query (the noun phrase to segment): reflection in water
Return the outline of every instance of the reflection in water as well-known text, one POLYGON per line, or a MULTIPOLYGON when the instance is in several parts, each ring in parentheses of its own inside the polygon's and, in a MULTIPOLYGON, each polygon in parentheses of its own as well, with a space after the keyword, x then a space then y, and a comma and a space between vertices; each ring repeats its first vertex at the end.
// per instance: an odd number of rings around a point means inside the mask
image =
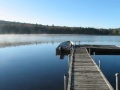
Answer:
POLYGON ((56 51, 56 55, 58 55, 60 59, 64 59, 64 57, 70 55, 67 53, 57 53, 56 51))
POLYGON ((36 42, 33 41, 31 42, 2 42, 0 43, 0 47, 5 47, 18 46, 28 45, 37 44, 35 45, 40 44, 49 44, 49 43, 53 44, 53 40, 52 42, 40 42, 34 41, 36 42))
POLYGON ((63 76, 66 72, 67 74, 68 69, 67 64, 68 66, 67 57, 64 57, 64 59, 62 62, 55 54, 55 49, 58 45, 59 44, 54 44, 54 45, 50 43, 46 44, 44 43, 42 44, 38 44, 28 45, 16 47, 14 47, 0 48, 0 90, 61 90, 65 89, 63 87, 64 83, 63 76))
POLYGON ((64 59, 64 54, 61 54, 60 57, 60 59, 64 59))

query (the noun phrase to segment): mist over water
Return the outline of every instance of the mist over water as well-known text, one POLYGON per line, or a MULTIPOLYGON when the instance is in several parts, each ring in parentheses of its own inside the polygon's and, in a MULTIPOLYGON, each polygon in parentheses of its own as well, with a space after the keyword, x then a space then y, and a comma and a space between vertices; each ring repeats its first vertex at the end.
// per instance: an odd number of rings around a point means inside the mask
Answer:
POLYGON ((35 44, 42 43, 60 43, 64 41, 72 41, 77 44, 87 44, 102 45, 120 45, 120 36, 104 36, 88 35, 78 35, 72 34, 74 35, 64 34, 6 34, 4 35, 0 35, 0 47, 5 46, 13 45, 13 46, 18 44, 18 45, 22 44, 20 45, 29 44, 33 44, 37 43, 35 44))

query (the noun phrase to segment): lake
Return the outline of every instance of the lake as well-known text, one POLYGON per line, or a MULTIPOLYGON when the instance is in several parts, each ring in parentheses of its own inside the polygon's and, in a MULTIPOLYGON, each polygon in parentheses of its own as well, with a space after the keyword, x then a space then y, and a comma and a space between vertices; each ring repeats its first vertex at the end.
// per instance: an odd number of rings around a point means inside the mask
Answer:
MULTIPOLYGON (((68 34, 63 35, 57 34, 59 35, 48 35, 44 34, 40 35, 41 34, 34 35, 36 34, 31 34, 29 35, 26 34, 22 35, 0 35, 0 90, 63 90, 64 88, 64 80, 63 78, 64 74, 68 73, 68 59, 66 55, 62 61, 59 57, 60 56, 56 56, 55 48, 56 50, 56 48, 61 42, 70 40, 71 41, 75 42, 77 44, 85 44, 104 45, 116 45, 120 46, 120 36, 105 36, 85 35, 66 35, 68 34)), ((115 72, 120 73, 120 55, 96 55, 96 59, 95 60, 98 65, 98 63, 99 58, 101 61, 101 69, 107 78, 114 88, 115 88, 115 72)))

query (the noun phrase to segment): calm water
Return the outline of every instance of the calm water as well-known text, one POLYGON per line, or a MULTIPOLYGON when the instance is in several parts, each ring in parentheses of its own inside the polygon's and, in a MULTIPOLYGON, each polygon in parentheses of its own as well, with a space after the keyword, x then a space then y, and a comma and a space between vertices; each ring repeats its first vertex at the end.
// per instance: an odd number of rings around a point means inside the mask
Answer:
POLYGON ((63 90, 63 75, 68 72, 67 63, 67 58, 66 56, 64 61, 61 61, 55 54, 55 46, 56 48, 57 44, 39 44, 37 45, 30 45, 14 47, 1 48, 0 51, 0 90, 63 90))
MULTIPOLYGON (((115 86, 116 84, 116 82, 115 79, 116 81, 115 77, 115 73, 120 73, 120 55, 96 55, 95 58, 95 63, 96 61, 97 65, 100 65, 98 63, 100 59, 101 63, 101 69, 104 74, 113 87, 113 88, 117 87, 115 86)), ((119 88, 120 90, 120 86, 119 84, 119 88)), ((120 82, 120 77, 119 80, 120 82)))
MULTIPOLYGON (((0 84, 0 90, 63 90, 63 75, 68 72, 68 63, 67 56, 62 60, 59 59, 59 56, 56 56, 55 50, 57 46, 58 46, 60 42, 69 40, 73 41, 77 44, 93 44, 98 45, 96 44, 107 45, 116 45, 120 46, 120 36, 100 36, 72 35, 34 35, 30 34, 32 35, 0 35, 0 84)), ((114 74, 117 72, 120 73, 120 57, 119 55, 115 56, 107 56, 100 55, 96 56, 96 60, 97 64, 99 62, 97 60, 101 59, 101 69, 112 85, 113 86, 115 86, 115 78, 114 74)))

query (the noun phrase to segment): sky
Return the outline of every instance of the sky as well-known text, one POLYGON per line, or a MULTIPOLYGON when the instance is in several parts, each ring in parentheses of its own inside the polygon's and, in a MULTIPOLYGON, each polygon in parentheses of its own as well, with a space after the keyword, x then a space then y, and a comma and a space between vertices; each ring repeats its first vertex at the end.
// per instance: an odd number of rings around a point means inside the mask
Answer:
POLYGON ((104 28, 120 28, 120 0, 0 0, 0 20, 12 21, 19 22, 40 24, 47 25, 63 26, 78 27, 85 27, 104 28))

